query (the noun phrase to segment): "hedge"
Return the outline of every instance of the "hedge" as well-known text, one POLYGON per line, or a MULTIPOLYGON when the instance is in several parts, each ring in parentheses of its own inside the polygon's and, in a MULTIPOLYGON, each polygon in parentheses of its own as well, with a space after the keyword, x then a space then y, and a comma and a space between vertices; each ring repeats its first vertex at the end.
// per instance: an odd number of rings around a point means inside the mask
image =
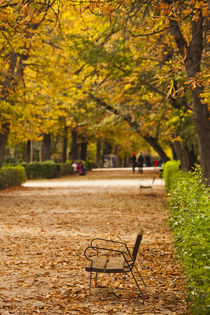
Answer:
POLYGON ((185 173, 181 171, 177 171, 177 165, 174 164, 174 176, 169 176, 168 179, 169 194, 168 195, 171 213, 170 220, 170 225, 173 231, 175 242, 176 251, 181 264, 186 275, 186 281, 189 294, 189 299, 191 303, 192 314, 210 314, 210 298, 209 281, 210 275, 209 258, 209 230, 210 224, 209 220, 210 198, 210 194, 208 189, 202 181, 202 174, 199 167, 196 168, 194 172, 185 173))
POLYGON ((3 189, 14 186, 19 186, 24 182, 27 180, 27 179, 24 167, 20 166, 10 166, 8 167, 2 167, 2 169, 0 169, 0 189, 3 189))
POLYGON ((26 173, 27 178, 30 179, 47 178, 51 178, 58 177, 59 172, 59 168, 57 164, 55 162, 51 161, 47 161, 42 163, 38 162, 25 163, 21 164, 24 166, 26 173))
POLYGON ((179 176, 180 165, 180 161, 174 160, 170 160, 172 161, 168 161, 165 165, 164 163, 163 173, 162 175, 164 179, 165 185, 165 186, 169 192, 173 187, 173 186, 176 181, 178 174, 179 176))
POLYGON ((30 179, 38 179, 43 178, 41 179, 48 178, 46 179, 55 178, 61 176, 63 176, 73 174, 73 170, 71 164, 71 162, 61 163, 56 163, 52 161, 46 161, 44 162, 39 162, 23 163, 22 165, 24 166, 26 173, 27 178, 30 179))
POLYGON ((61 163, 57 164, 58 173, 58 177, 63 176, 69 175, 73 174, 73 169, 71 165, 72 165, 72 162, 68 161, 64 163, 61 163))
MULTIPOLYGON (((54 178, 62 176, 65 176, 73 174, 72 161, 68 161, 64 163, 56 163, 52 161, 47 161, 43 162, 37 162, 25 163, 21 164, 25 169, 27 178, 30 179, 36 179, 43 178, 41 179, 48 178, 54 178)), ((83 161, 84 166, 86 170, 91 170, 94 164, 90 161, 83 161)), ((80 161, 74 161, 77 163, 80 161)))
MULTIPOLYGON (((70 175, 73 174, 72 161, 68 161, 64 163, 56 163, 52 161, 46 161, 42 163, 40 162, 22 163, 21 166, 9 166, 5 167, 0 170, 0 189, 2 189, 13 186, 19 186, 28 179, 53 178, 70 175)), ((91 170, 94 165, 93 161, 83 161, 84 166, 86 170, 91 170)), ((80 161, 76 161, 76 163, 78 162, 80 161)))

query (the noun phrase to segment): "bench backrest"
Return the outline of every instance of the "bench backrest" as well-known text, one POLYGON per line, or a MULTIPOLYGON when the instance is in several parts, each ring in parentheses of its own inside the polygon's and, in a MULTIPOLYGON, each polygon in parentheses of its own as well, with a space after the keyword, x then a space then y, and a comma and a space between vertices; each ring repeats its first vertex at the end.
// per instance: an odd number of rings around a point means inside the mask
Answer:
POLYGON ((137 255, 140 245, 143 235, 143 231, 144 232, 142 228, 137 236, 136 241, 134 246, 132 255, 133 259, 133 262, 135 262, 137 255))

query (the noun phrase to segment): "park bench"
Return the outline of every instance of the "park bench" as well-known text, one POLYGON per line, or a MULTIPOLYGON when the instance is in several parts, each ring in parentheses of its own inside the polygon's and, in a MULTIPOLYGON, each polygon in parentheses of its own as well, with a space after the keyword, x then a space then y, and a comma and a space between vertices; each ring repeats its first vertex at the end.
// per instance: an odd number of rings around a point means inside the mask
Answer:
POLYGON ((89 265, 84 269, 90 273, 89 288, 89 301, 90 299, 91 291, 92 273, 95 272, 96 273, 95 280, 95 288, 97 284, 97 273, 119 274, 120 273, 125 274, 130 272, 135 283, 137 287, 144 304, 144 296, 137 280, 138 276, 145 286, 145 284, 143 279, 136 265, 136 259, 140 245, 143 235, 143 230, 142 228, 137 236, 132 253, 132 255, 126 243, 120 241, 116 241, 99 238, 95 238, 91 241, 89 246, 85 249, 84 253, 85 257, 89 260, 89 265), (134 273, 134 268, 137 273, 137 278, 134 273))

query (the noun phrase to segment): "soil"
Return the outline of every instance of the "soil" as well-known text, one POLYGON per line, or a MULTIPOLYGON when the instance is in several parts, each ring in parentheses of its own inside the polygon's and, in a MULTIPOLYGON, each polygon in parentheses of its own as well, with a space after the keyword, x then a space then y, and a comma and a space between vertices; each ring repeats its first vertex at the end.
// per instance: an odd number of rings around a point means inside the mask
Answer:
POLYGON ((74 176, 53 180, 44 180, 28 181, 21 187, 0 191, 0 256, 0 314, 28 314, 78 314, 134 314, 189 314, 183 276, 173 248, 173 238, 167 223, 168 217, 168 209, 165 190, 162 181, 157 174, 150 173, 142 174, 132 174, 130 170, 124 171, 89 172, 86 176, 74 176), (99 288, 92 288, 90 302, 88 301, 89 285, 89 274, 85 271, 85 267, 88 263, 84 256, 84 251, 92 238, 97 237, 125 241, 131 249, 140 228, 144 228, 144 234, 137 262, 147 287, 140 282, 141 289, 146 298, 143 305, 133 279, 129 276, 125 277, 121 276, 100 274, 98 278, 99 288))

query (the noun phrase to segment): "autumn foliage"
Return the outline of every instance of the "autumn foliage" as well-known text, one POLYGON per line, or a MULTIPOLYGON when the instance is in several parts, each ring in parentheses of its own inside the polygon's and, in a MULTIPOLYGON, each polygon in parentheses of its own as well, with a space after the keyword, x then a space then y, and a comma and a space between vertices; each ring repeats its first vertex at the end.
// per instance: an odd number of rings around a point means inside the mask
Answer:
MULTIPOLYGON (((115 134, 117 128, 126 131, 131 129, 148 143, 165 162, 169 159, 168 148, 173 146, 173 151, 181 162, 182 169, 188 171, 199 158, 205 177, 209 179, 209 144, 208 95, 207 88, 208 84, 207 33, 207 1, 105 1, 44 0, 22 1, 4 1, 0 5, 1 22, 0 27, 2 32, 0 38, 3 49, 0 56, 1 72, 1 107, 0 165, 2 164, 6 145, 15 146, 31 141, 42 141, 47 133, 54 139, 67 137, 68 142, 72 140, 71 132, 78 130, 79 137, 91 142, 106 141, 105 132, 108 136, 111 122, 113 127, 111 134, 115 134)), ((116 137, 116 145, 122 141, 116 137)), ((62 152, 65 160, 67 152, 62 152)))

